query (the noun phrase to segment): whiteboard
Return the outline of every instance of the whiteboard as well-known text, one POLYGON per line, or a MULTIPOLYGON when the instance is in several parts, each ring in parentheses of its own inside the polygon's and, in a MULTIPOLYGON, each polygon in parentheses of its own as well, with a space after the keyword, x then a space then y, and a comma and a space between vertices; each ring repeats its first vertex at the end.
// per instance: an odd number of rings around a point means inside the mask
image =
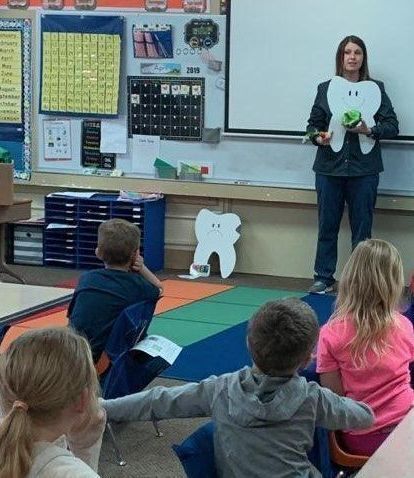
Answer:
POLYGON ((352 34, 361 37, 366 44, 368 52, 368 63, 371 77, 383 81, 399 118, 401 139, 414 139, 414 84, 412 77, 414 71, 413 40, 414 1, 410 0, 349 0, 344 2, 327 0, 232 0, 228 21, 226 131, 234 132, 296 135, 304 131, 316 93, 317 84, 331 78, 335 73, 335 55, 338 44, 345 37, 352 34))

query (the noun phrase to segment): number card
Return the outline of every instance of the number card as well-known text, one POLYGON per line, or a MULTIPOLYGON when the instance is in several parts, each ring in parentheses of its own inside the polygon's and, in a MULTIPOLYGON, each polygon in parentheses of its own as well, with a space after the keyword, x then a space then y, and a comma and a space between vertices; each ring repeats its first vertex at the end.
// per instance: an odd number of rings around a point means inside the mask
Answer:
POLYGON ((93 17, 79 16, 50 15, 42 17, 42 62, 40 112, 48 114, 70 114, 80 116, 116 116, 118 112, 119 80, 120 72, 122 19, 118 17, 93 17), (119 28, 119 33, 114 33, 119 28), (98 31, 103 33, 93 33, 98 31))

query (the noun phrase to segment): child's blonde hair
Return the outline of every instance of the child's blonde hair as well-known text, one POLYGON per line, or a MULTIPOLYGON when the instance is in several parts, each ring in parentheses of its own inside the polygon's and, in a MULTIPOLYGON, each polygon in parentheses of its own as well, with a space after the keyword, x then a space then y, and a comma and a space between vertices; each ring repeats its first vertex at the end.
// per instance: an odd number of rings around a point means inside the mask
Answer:
POLYGON ((358 244, 345 266, 340 279, 335 311, 331 320, 344 320, 348 317, 353 321, 356 333, 349 345, 352 359, 355 365, 359 367, 366 367, 366 353, 371 349, 379 358, 391 345, 387 339, 388 332, 395 326, 395 313, 402 295, 404 284, 403 268, 401 258, 396 248, 389 242, 377 239, 369 239, 358 244))
POLYGON ((5 353, 0 356, 0 393, 1 407, 6 414, 0 425, 0 478, 24 478, 29 473, 32 463, 33 442, 37 440, 33 433, 33 426, 52 425, 59 420, 63 410, 81 397, 82 392, 87 388, 91 394, 91 402, 96 400, 98 389, 98 382, 89 346, 86 340, 68 328, 50 328, 30 331, 17 338, 5 353))

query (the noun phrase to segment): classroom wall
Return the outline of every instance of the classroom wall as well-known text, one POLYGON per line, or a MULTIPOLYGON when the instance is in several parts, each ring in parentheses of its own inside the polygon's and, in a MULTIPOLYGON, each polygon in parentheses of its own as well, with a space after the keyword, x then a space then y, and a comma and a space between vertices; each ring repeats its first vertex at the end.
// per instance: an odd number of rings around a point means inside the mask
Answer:
MULTIPOLYGON (((43 197, 53 191, 80 187, 113 190, 124 188, 145 191, 163 191, 167 196, 166 237, 166 267, 185 269, 191 263, 195 247, 194 222, 198 211, 203 207, 225 212, 234 212, 240 215, 242 222, 241 237, 236 246, 238 257, 236 267, 237 272, 304 278, 312 278, 317 232, 317 219, 315 192, 289 189, 201 184, 197 193, 192 189, 195 185, 177 182, 116 179, 112 178, 103 183, 103 178, 89 178, 65 175, 64 181, 58 174, 44 174, 34 173, 31 183, 16 184, 17 196, 31 197, 33 201, 33 217, 44 217, 43 197)), ((407 277, 413 267, 414 247, 414 198, 392 197, 381 196, 378 200, 378 209, 375 216, 373 236, 389 240, 397 246, 402 255, 407 277)), ((344 218, 339 238, 339 271, 350 254, 350 235, 346 218, 344 218)), ((211 13, 219 13, 219 0, 211 0, 211 13)), ((0 6, 5 4, 5 0, 0 0, 0 6)))
MULTIPOLYGON (((291 200, 298 203, 284 202, 285 198, 274 202, 270 202, 214 197, 214 191, 212 196, 198 196, 174 194, 167 195, 165 252, 166 268, 185 269, 191 264, 196 244, 194 229, 195 217, 201 208, 206 207, 215 211, 234 212, 242 218, 241 237, 236 244, 237 257, 236 272, 300 278, 312 278, 317 234, 317 214, 314 193, 308 192, 311 196, 305 199, 309 204, 305 204, 300 197, 291 195, 291 200)), ((388 240, 394 243, 402 255, 407 281, 414 266, 414 216, 411 211, 402 209, 411 205, 402 201, 398 210, 377 209, 374 220, 373 236, 388 240)), ((18 196, 31 196, 33 200, 32 217, 44 217, 44 195, 61 188, 40 186, 16 185, 18 196)), ((346 216, 343 221, 339 238, 339 272, 350 254, 350 233, 346 216)), ((379 198, 378 205, 384 207, 384 198, 379 198)))
MULTIPOLYGON (((110 8, 114 7, 119 8, 144 8, 145 4, 145 0, 97 0, 97 8, 110 8)), ((181 0, 168 0, 168 8, 181 8, 182 3, 181 0)), ((37 7, 42 6, 42 0, 30 0, 30 7, 37 7)), ((74 0, 65 0, 65 8, 72 7, 74 6, 74 0)), ((0 6, 7 6, 7 0, 0 0, 0 6)))

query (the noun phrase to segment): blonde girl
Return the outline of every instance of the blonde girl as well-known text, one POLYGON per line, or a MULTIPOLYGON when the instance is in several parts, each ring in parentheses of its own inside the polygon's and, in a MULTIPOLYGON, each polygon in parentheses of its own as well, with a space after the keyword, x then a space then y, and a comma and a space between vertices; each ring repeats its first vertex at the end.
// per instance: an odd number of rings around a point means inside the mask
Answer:
POLYGON ((3 416, 0 425, 0 478, 94 478, 98 477, 96 472, 103 430, 105 423, 105 415, 98 405, 97 398, 98 383, 89 346, 86 340, 67 328, 51 328, 30 331, 17 338, 0 358, 0 397, 3 416))
POLYGON ((376 419, 372 428, 362 431, 351 431, 342 434, 343 444, 350 452, 362 455, 371 455, 404 417, 414 404, 414 392, 411 388, 409 366, 414 360, 414 339, 413 326, 409 320, 398 312, 398 308, 404 285, 402 261, 396 248, 388 242, 376 239, 370 239, 360 243, 355 249, 344 268, 339 284, 338 294, 334 313, 329 322, 321 329, 317 352, 317 370, 320 374, 321 384, 337 393, 366 403, 373 409, 376 419))

